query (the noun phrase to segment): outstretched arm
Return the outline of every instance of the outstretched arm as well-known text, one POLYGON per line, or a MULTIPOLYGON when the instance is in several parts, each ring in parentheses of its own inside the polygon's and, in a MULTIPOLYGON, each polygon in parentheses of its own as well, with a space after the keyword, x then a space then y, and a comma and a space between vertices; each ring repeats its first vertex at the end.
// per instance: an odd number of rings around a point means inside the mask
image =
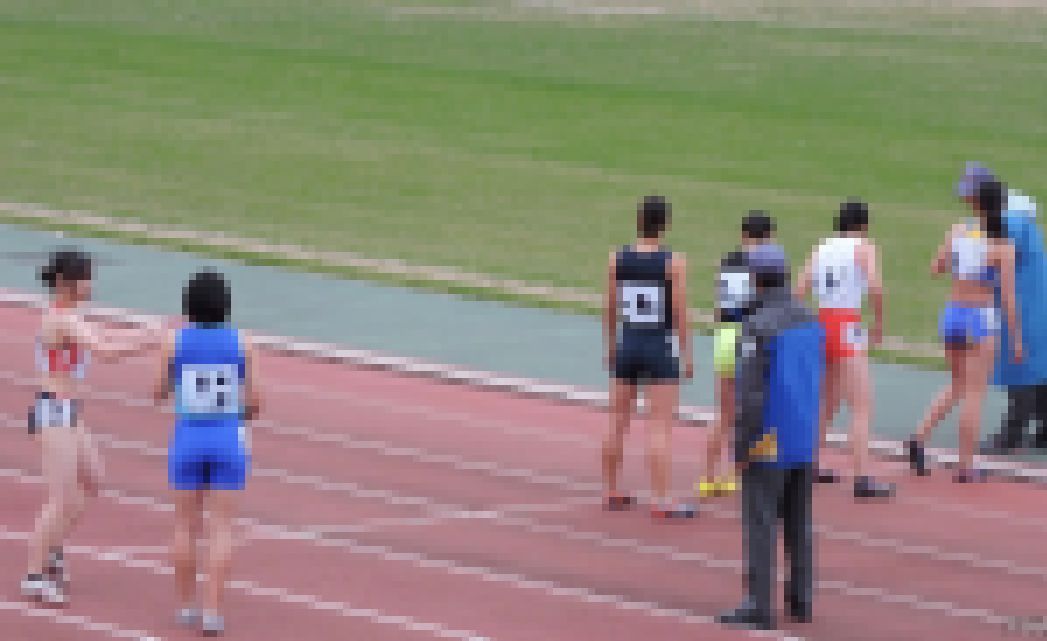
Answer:
MULTIPOLYGON (((65 332, 79 344, 86 347, 103 362, 111 362, 137 355, 155 348, 158 342, 156 329, 146 329, 144 337, 134 342, 121 339, 113 339, 110 335, 112 331, 106 331, 104 324, 96 324, 85 320, 79 316, 70 316, 65 323, 65 332)), ((121 331, 125 336, 127 331, 121 331)))

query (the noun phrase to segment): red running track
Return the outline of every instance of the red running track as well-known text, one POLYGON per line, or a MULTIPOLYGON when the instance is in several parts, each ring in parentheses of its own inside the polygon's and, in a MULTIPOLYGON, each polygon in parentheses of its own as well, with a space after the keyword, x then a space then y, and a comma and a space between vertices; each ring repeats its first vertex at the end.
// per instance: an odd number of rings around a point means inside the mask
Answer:
MULTIPOLYGON (((643 511, 612 515, 599 510, 598 447, 607 419, 598 410, 268 353, 260 367, 267 399, 264 416, 252 429, 254 476, 241 501, 240 535, 227 611, 228 639, 277 640, 492 639, 511 641, 810 639, 830 641, 897 639, 986 640, 1008 638, 1007 620, 1042 615, 1047 587, 1047 511, 1043 506, 1044 490, 1017 482, 955 487, 944 474, 916 480, 885 463, 883 473, 899 475, 900 495, 894 503, 856 505, 842 486, 816 489, 817 585, 814 623, 762 635, 720 628, 710 618, 738 601, 741 587, 741 537, 734 498, 708 503, 694 522, 653 524, 643 511)), ((145 360, 93 367, 86 396, 85 419, 104 447, 108 484, 72 539, 73 604, 61 611, 36 609, 16 596, 25 556, 25 539, 42 498, 37 446, 22 433, 25 410, 33 393, 31 337, 37 323, 34 311, 0 307, 0 422, 9 429, 0 456, 0 480, 5 496, 0 545, 8 579, 0 591, 0 622, 4 640, 193 638, 172 625, 173 588, 165 550, 172 527, 164 458, 169 418, 152 407, 147 398, 155 365, 145 360)), ((698 430, 680 429, 675 439, 674 485, 684 491, 692 485, 703 437, 698 430)), ((645 487, 639 425, 626 463, 628 484, 645 487)))

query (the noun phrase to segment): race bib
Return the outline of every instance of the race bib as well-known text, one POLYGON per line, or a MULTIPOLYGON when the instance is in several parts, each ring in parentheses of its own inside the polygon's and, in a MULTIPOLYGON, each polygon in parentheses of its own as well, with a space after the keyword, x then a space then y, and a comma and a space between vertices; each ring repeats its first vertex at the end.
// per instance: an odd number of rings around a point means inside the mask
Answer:
POLYGON ((228 364, 218 365, 195 365, 183 365, 180 389, 180 408, 183 414, 237 414, 241 413, 240 384, 237 366, 228 364))
POLYGON ((852 348, 858 350, 863 350, 866 348, 868 341, 867 333, 863 325, 859 322, 850 322, 845 325, 843 329, 843 337, 846 343, 852 348))
POLYGON ((627 323, 633 325, 660 325, 665 318, 663 286, 655 284, 623 283, 620 287, 620 307, 623 320, 627 323))
POLYGON ((952 260, 952 271, 956 276, 967 279, 975 279, 979 277, 987 263, 987 248, 984 239, 977 236, 962 234, 953 239, 951 256, 952 260))
POLYGON ((752 296, 752 290, 749 273, 743 272, 725 272, 720 274, 717 290, 719 308, 725 310, 736 310, 744 308, 749 302, 752 296))

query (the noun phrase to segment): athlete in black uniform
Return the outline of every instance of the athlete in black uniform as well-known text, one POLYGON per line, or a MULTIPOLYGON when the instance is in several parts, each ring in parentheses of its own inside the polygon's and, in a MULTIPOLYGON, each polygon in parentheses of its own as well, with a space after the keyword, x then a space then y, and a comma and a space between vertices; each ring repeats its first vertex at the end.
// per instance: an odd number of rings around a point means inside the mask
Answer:
POLYGON ((663 197, 649 196, 639 205, 637 218, 638 236, 635 244, 610 253, 605 319, 607 365, 612 375, 611 394, 612 413, 611 426, 603 451, 603 464, 607 495, 606 506, 610 509, 622 509, 635 503, 633 497, 619 493, 618 479, 623 457, 623 440, 629 426, 639 385, 644 385, 650 413, 647 436, 648 462, 652 488, 652 515, 658 518, 694 516, 693 508, 673 506, 669 498, 670 435, 678 398, 678 383, 682 372, 687 378, 694 374, 686 318, 685 260, 682 254, 674 254, 660 245, 669 222, 670 206, 663 197))

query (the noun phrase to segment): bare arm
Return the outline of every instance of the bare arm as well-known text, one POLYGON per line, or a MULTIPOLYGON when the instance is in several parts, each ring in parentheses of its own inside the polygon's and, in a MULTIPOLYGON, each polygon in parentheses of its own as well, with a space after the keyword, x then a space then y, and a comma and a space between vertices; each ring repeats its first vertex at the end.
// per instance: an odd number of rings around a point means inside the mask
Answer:
POLYGON ((170 360, 173 353, 173 340, 170 335, 161 342, 159 350, 159 356, 157 362, 157 376, 154 391, 154 400, 158 403, 166 401, 170 394, 172 387, 172 382, 170 378, 170 360))
POLYGON ((932 261, 930 270, 932 275, 939 275, 950 272, 950 255, 953 237, 957 231, 957 226, 954 226, 945 236, 942 242, 937 249, 935 257, 932 261))
POLYGON ((804 264, 799 277, 796 282, 794 289, 794 297, 801 300, 805 299, 808 294, 810 287, 811 272, 813 267, 813 253, 811 253, 804 264))
POLYGON ((862 245, 862 250, 859 256, 859 268, 863 270, 868 287, 869 298, 873 313, 872 344, 877 346, 882 339, 884 311, 884 299, 882 281, 879 266, 878 247, 870 243, 862 245))
POLYGON ((104 327, 87 321, 77 315, 70 315, 66 320, 64 329, 67 335, 72 338, 80 345, 85 346, 103 362, 111 362, 146 352, 156 346, 156 338, 151 331, 147 330, 147 337, 137 342, 131 342, 119 340, 111 340, 104 332, 104 327), (101 326, 103 332, 98 331, 101 326))
POLYGON ((687 316, 688 309, 686 295, 686 277, 687 271, 685 258, 683 254, 673 254, 671 270, 672 274, 673 307, 672 311, 675 325, 677 329, 680 352, 684 364, 685 376, 689 379, 693 374, 693 361, 690 342, 690 329, 687 316))
POLYGON ((997 249, 1001 278, 1001 297, 1008 324, 1012 345, 1012 353, 1016 362, 1020 362, 1023 358, 1023 346, 1021 325, 1017 312, 1015 289, 1015 255, 1013 245, 1007 244, 998 245, 997 249))
POLYGON ((616 265, 616 253, 612 251, 609 257, 605 298, 604 321, 605 352, 607 360, 606 364, 609 369, 612 365, 616 341, 618 305, 617 296, 616 265))
POLYGON ((246 335, 244 341, 244 349, 246 376, 245 387, 245 420, 254 420, 261 411, 261 395, 259 389, 258 360, 255 347, 246 335))

